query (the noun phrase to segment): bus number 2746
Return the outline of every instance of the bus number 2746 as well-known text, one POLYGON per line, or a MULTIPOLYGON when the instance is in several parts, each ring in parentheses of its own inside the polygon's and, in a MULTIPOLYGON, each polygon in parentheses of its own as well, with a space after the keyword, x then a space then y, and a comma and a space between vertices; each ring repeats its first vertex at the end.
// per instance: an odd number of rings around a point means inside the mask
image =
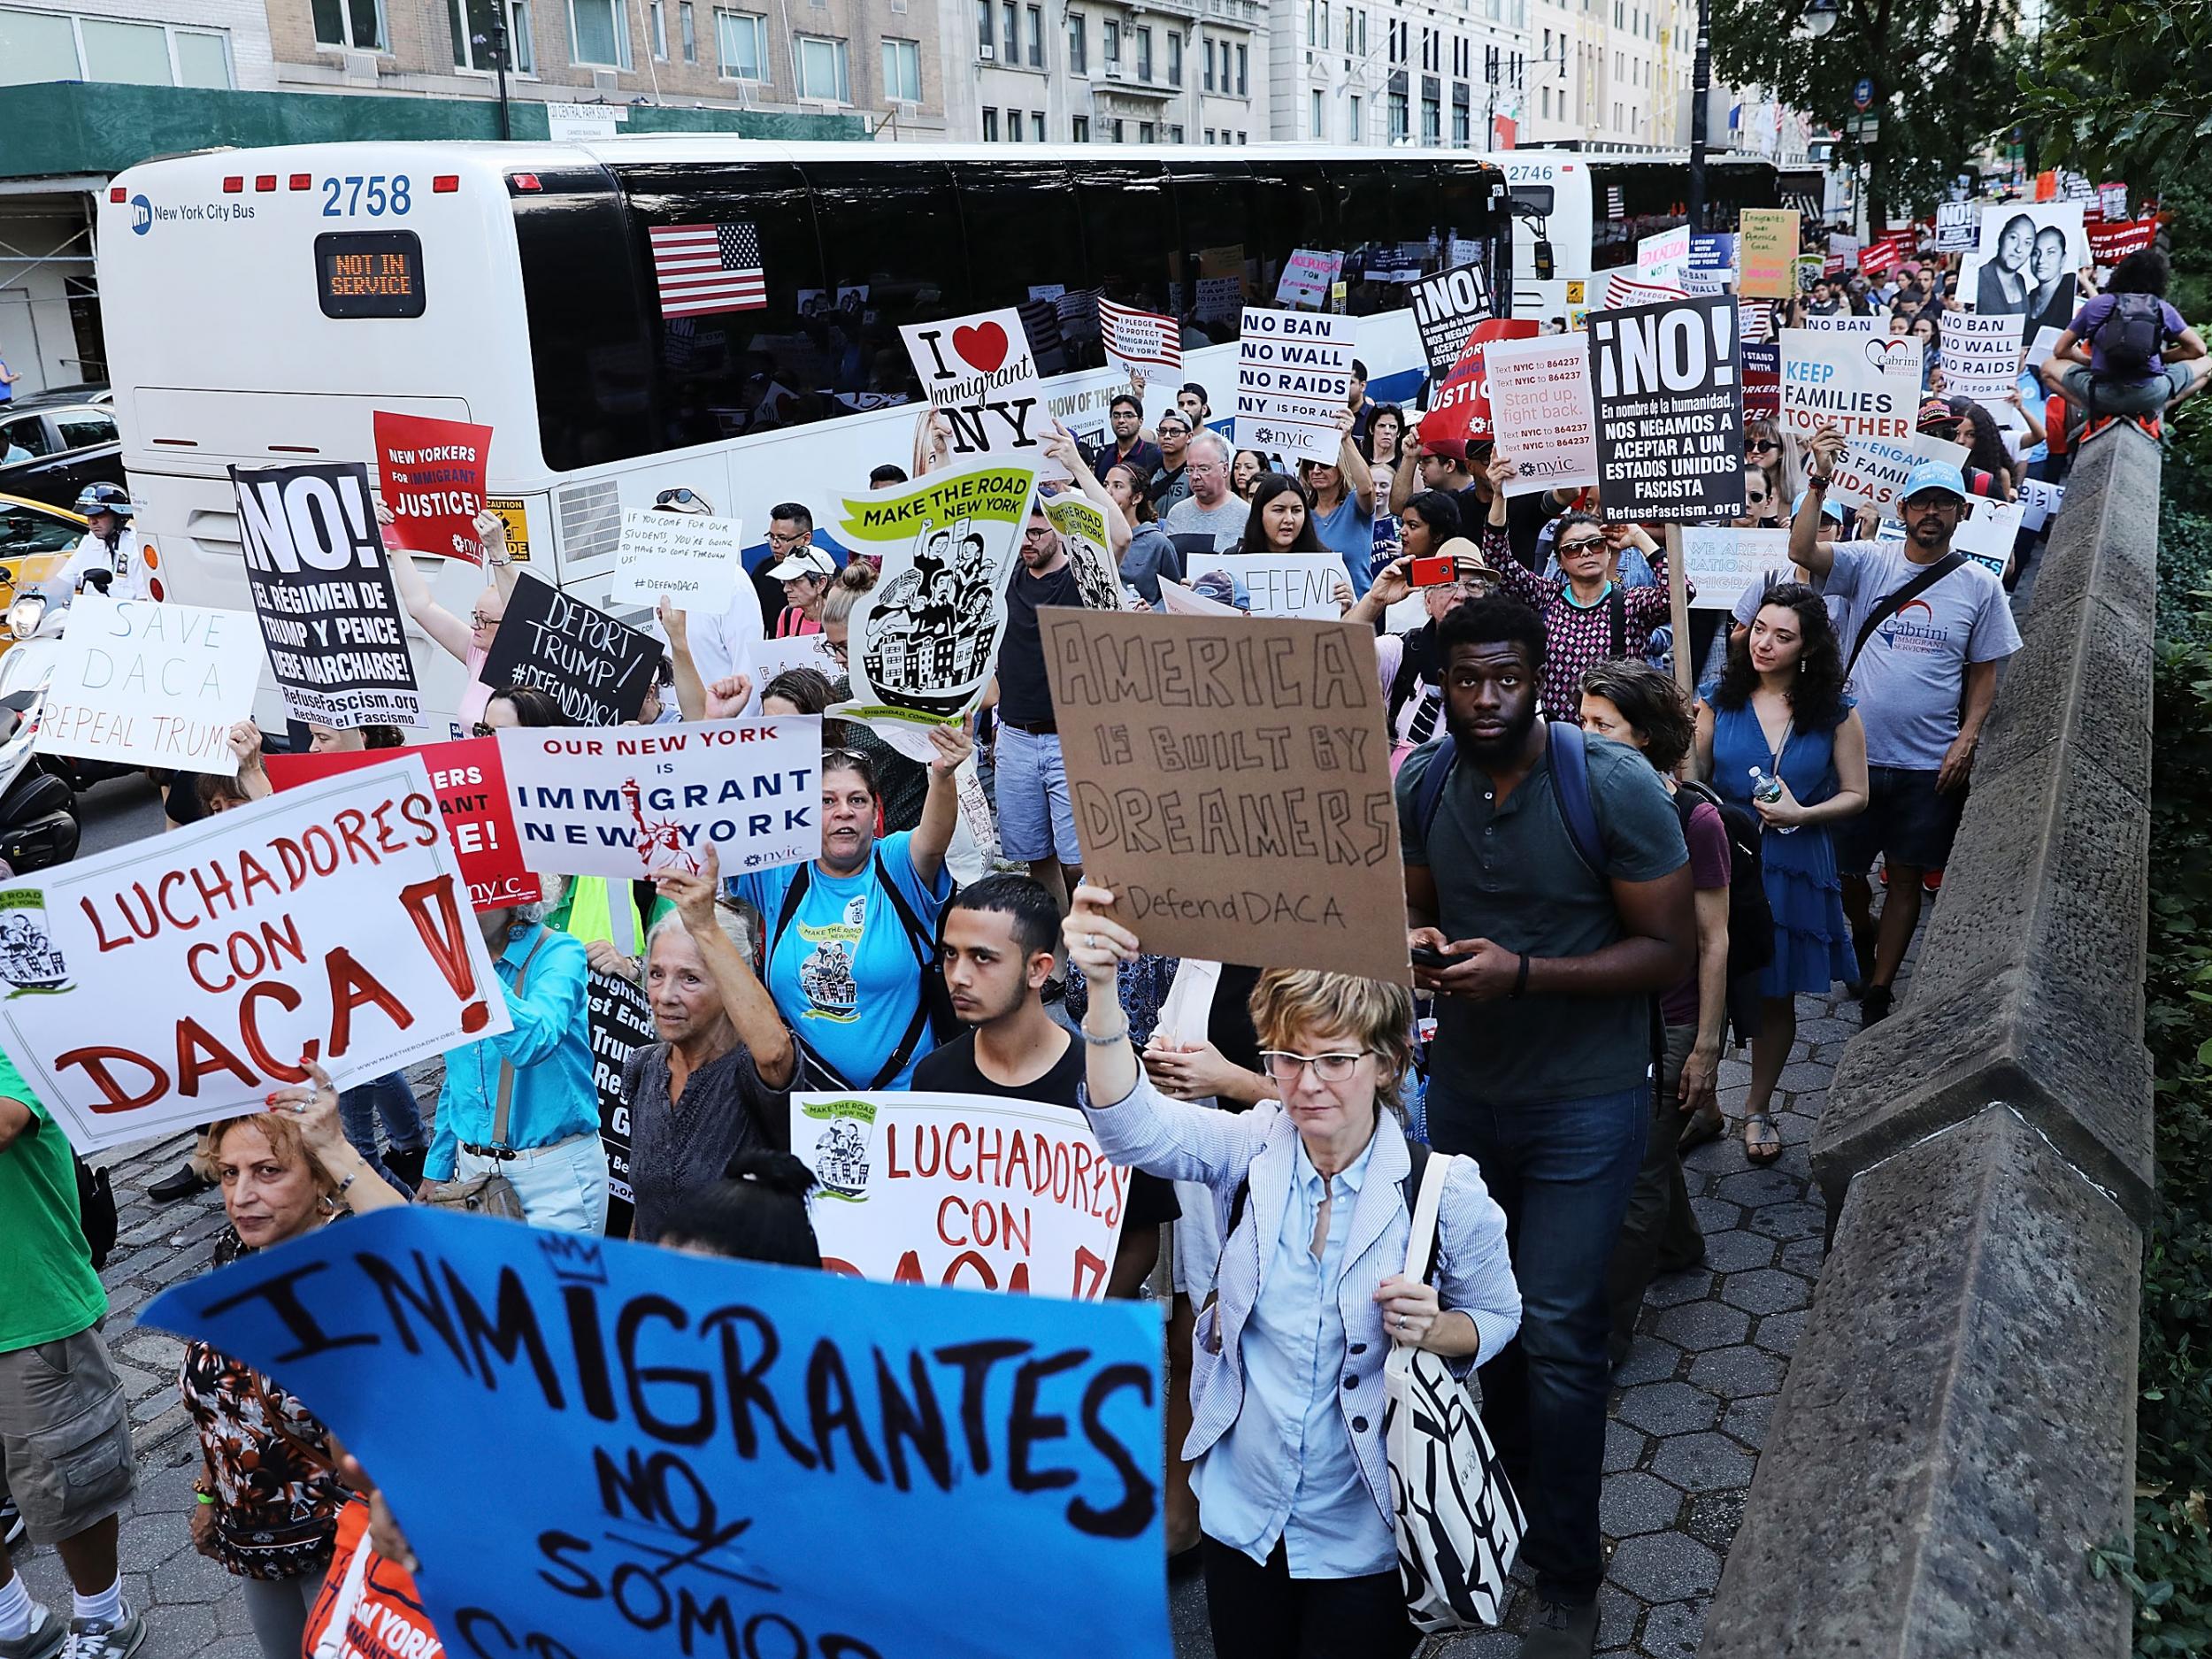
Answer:
POLYGON ((410 180, 406 175, 372 176, 325 177, 320 182, 325 194, 322 217, 356 216, 364 212, 373 217, 407 215, 411 208, 410 180))

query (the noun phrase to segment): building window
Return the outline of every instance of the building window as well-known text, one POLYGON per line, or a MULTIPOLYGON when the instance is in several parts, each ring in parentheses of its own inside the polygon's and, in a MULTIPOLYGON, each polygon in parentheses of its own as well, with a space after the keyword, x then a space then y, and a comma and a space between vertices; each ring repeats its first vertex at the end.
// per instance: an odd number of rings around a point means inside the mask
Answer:
POLYGON ((1179 88, 1183 83, 1183 37, 1179 32, 1171 31, 1166 37, 1167 46, 1168 80, 1170 86, 1179 88))
POLYGON ((979 50, 987 53, 993 46, 993 10, 991 0, 977 0, 979 50))
POLYGON ((1148 27, 1140 26, 1134 29, 1136 53, 1136 76, 1139 81, 1151 81, 1153 66, 1152 44, 1152 31, 1148 27))
POLYGON ((1348 142, 1355 144, 1363 142, 1363 100, 1359 95, 1352 95, 1348 101, 1348 142))
POLYGON ((667 59, 667 37, 664 0, 649 0, 649 48, 654 58, 661 62, 667 59))
POLYGON ((1139 142, 1144 144, 1153 143, 1156 140, 1156 127, 1154 122, 1145 121, 1139 124, 1139 142))
POLYGON ((1071 118, 1071 134, 1072 142, 1079 144, 1090 142, 1090 121, 1087 116, 1077 115, 1071 118))
POLYGON ((1551 118, 1552 88, 1547 84, 1540 88, 1540 107, 1543 117, 1548 119, 1551 118))
POLYGON ((1006 0, 1002 8, 1002 27, 1000 46, 1000 61, 1010 66, 1019 64, 1018 5, 1013 0, 1006 0))
POLYGON ((801 36, 796 39, 799 99, 850 103, 847 42, 841 39, 801 36))
POLYGON ((1409 136, 1409 103, 1408 95, 1402 92, 1391 92, 1388 96, 1388 140, 1394 143, 1405 142, 1409 136))
POLYGON ((1310 128, 1309 136, 1317 140, 1325 137, 1324 95, 1321 89, 1314 88, 1310 90, 1310 128))
MULTIPOLYGON (((317 44, 380 51, 388 50, 389 38, 384 8, 379 0, 313 0, 312 8, 317 44)), ((129 54, 120 36, 101 36, 103 43, 96 48, 89 38, 84 43, 87 77, 99 81, 123 78, 103 73, 93 66, 96 55, 104 59, 120 59, 129 54)), ((12 20, 30 14, 12 12, 12 20)))
POLYGON ((171 33, 176 72, 176 84, 187 87, 227 88, 232 83, 227 36, 222 34, 177 29, 171 33))
POLYGON ((1122 119, 1117 118, 1110 122, 1110 139, 1113 143, 1119 144, 1125 142, 1125 123, 1122 119))
POLYGON ((1248 96, 1248 46, 1240 43, 1236 48, 1237 78, 1236 90, 1239 96, 1248 96))
POLYGON ((1121 60, 1119 23, 1113 19, 1102 19, 1102 55, 1106 64, 1118 65, 1121 60))
POLYGON ((987 106, 981 110, 982 136, 985 141, 996 141, 1000 135, 998 111, 994 108, 987 106))
POLYGON ((1440 143, 1441 135, 1440 104, 1437 98, 1424 96, 1422 103, 1422 140, 1426 146, 1440 143))
MULTIPOLYGON (((96 81, 115 83, 228 88, 233 83, 227 35, 222 32, 0 8, 0 83, 20 84, 42 81, 96 81)), ((371 4, 351 7, 357 27, 382 27, 381 10, 371 4)), ((342 31, 346 22, 341 19, 333 25, 342 31)))
POLYGON ((1018 110, 1010 109, 1005 111, 1004 118, 1006 141, 1010 142, 1021 142, 1024 136, 1024 113, 1018 110))
POLYGON ((568 0, 572 62, 579 65, 600 66, 627 70, 632 67, 631 46, 622 0, 568 0))
POLYGON ((698 46, 695 9, 692 0, 680 0, 679 17, 681 51, 683 61, 687 64, 695 64, 698 59, 698 46))
POLYGON ((1178 123, 1168 127, 1168 142, 1179 145, 1184 142, 1184 127, 1178 123))
POLYGON ((1067 19, 1067 46, 1070 73, 1077 74, 1087 74, 1087 33, 1086 18, 1081 13, 1071 12, 1067 19))
POLYGON ((758 15, 718 10, 715 13, 720 78, 756 82, 767 81, 768 42, 766 18, 758 15))
POLYGON ((884 90, 887 100, 918 104, 921 100, 921 82, 918 43, 913 41, 887 38, 881 42, 884 90))
POLYGON ((1041 5, 1032 4, 1025 9, 1027 60, 1029 66, 1041 69, 1044 67, 1043 27, 1043 10, 1041 5))
MULTIPOLYGON (((449 24, 453 36, 453 59, 456 69, 491 74, 498 68, 496 35, 500 16, 497 0, 448 0, 449 24)), ((532 73, 531 32, 527 0, 509 0, 505 21, 511 70, 532 73)))
POLYGON ((1242 146, 1248 142, 1248 133, 1243 130, 1239 130, 1236 136, 1238 144, 1242 146))
POLYGON ((1215 58, 1216 42, 1210 36, 1203 39, 1203 86, 1205 90, 1210 91, 1216 88, 1215 58))
POLYGON ((1453 113, 1453 142, 1458 146, 1464 147, 1469 144, 1471 134, 1471 121, 1470 111, 1467 106, 1455 104, 1453 113))

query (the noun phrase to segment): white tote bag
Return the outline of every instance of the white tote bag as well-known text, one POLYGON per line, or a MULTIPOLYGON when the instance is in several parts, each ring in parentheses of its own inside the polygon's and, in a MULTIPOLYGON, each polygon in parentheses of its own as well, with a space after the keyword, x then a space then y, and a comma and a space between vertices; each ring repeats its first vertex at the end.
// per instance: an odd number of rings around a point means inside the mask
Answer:
MULTIPOLYGON (((1525 1519, 1479 1417, 1475 1397, 1440 1356, 1399 1343, 1386 1360, 1385 1435, 1402 1581, 1411 1621, 1424 1632, 1493 1627, 1500 1623, 1509 1592, 1509 1576, 1525 1530, 1525 1519)), ((1440 1201, 1454 1158, 1431 1155, 1413 1214, 1405 1273, 1409 1279, 1426 1280, 1434 1248, 1440 1201)))

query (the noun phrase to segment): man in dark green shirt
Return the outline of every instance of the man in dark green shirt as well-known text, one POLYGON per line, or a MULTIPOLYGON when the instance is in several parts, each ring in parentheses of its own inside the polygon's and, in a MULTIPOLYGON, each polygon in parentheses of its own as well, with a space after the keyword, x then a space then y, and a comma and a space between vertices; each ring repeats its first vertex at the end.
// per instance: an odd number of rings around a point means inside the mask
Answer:
POLYGON ((1462 603, 1438 625, 1448 736, 1409 756, 1397 778, 1411 947, 1451 960, 1448 966, 1416 966, 1417 983, 1439 997, 1426 1104, 1431 1143, 1440 1151, 1471 1155, 1509 1221, 1525 1314, 1519 1338, 1482 1371, 1485 1418, 1531 1518, 1524 1555, 1537 1578, 1540 1607, 1521 1649, 1523 1659, 1586 1659, 1594 1646, 1603 1567, 1598 1515, 1608 1382, 1606 1269, 1641 1159, 1651 1110, 1654 1000, 1694 965, 1695 932, 1688 856, 1677 815, 1656 775, 1634 750, 1549 728, 1536 714, 1546 641, 1542 618, 1517 601, 1495 596, 1462 603), (1570 743, 1581 753, 1598 869, 1578 852, 1565 804, 1574 774, 1570 743), (1432 812, 1424 814, 1424 781, 1439 763, 1449 767, 1432 812))

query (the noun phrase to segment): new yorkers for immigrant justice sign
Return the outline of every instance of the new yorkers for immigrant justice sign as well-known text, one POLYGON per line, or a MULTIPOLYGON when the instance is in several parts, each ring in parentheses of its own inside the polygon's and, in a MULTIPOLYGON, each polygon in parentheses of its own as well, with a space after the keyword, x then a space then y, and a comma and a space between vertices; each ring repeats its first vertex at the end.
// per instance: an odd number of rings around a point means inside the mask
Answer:
POLYGON ((295 1392, 373 1471, 421 1555, 421 1597, 454 1654, 577 1659, 1170 1659, 1160 1497, 1163 1425, 1157 1386, 1158 1317, 1145 1307, 881 1284, 401 1207, 353 1217, 172 1289, 141 1312, 142 1321, 206 1341, 295 1392), (506 1449, 491 1477, 455 1479, 455 1446, 472 1426, 493 1422, 506 1449))
POLYGON ((642 703, 644 689, 663 652, 657 641, 526 573, 517 580, 495 641, 478 678, 495 690, 511 684, 536 687, 555 696, 567 722, 580 726, 611 726, 632 719, 642 703))
POLYGON ((412 551, 477 562, 481 549, 473 520, 485 508, 488 456, 491 426, 377 410, 373 412, 373 427, 380 471, 382 498, 395 517, 395 537, 400 546, 412 551))
POLYGON ((1591 365, 1596 396, 1600 502, 1606 517, 1691 523, 1735 517, 1743 506, 1743 420, 1741 378, 1734 301, 1727 296, 1665 303, 1590 316, 1591 365))
POLYGON ((1409 979, 1396 819, 1371 630, 1359 625, 1286 618, 1094 612, 1051 606, 1039 612, 1042 641, 1087 875, 1116 893, 1116 912, 1151 951, 1251 965, 1332 969, 1405 984, 1409 979))
POLYGON ((0 1042, 81 1151, 111 1146, 264 1107, 271 1089, 306 1080, 300 1056, 313 1055, 342 1086, 510 1029, 509 1017, 422 763, 411 757, 304 786, 96 857, 12 879, 0 910, 0 966, 12 988, 0 1003, 0 1042))
POLYGON ((273 674, 289 714, 299 720, 346 730, 374 725, 421 726, 422 708, 396 589, 373 513, 366 470, 356 462, 271 468, 229 468, 238 506, 248 586, 262 630, 273 674))

